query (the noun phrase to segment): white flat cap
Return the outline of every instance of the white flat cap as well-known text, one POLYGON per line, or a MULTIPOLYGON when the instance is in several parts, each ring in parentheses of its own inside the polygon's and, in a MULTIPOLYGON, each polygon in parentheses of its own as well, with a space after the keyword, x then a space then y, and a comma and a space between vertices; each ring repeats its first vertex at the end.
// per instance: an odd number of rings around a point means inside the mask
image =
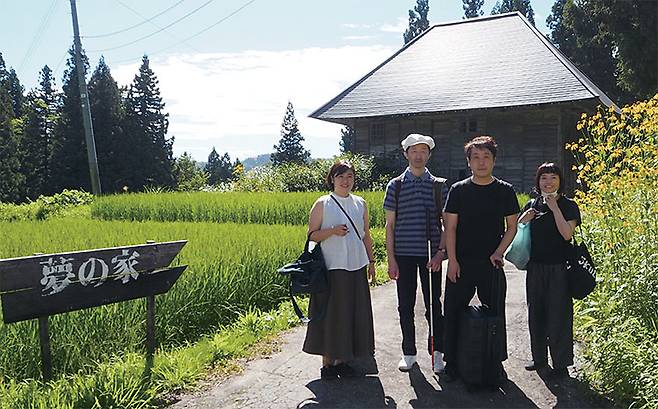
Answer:
POLYGON ((410 134, 400 143, 405 151, 410 147, 419 144, 425 144, 429 146, 430 150, 435 147, 435 143, 432 137, 420 134, 410 134))

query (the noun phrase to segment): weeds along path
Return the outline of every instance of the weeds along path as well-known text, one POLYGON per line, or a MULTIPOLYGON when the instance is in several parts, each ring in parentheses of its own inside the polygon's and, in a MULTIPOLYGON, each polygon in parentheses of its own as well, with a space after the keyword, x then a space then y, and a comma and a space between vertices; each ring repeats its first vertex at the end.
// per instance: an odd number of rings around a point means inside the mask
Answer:
MULTIPOLYGON (((469 393, 461 381, 448 383, 432 374, 429 355, 419 354, 419 364, 406 374, 397 370, 401 339, 396 306, 396 291, 393 282, 371 290, 375 320, 376 355, 374 360, 356 362, 357 366, 368 374, 364 377, 346 380, 324 381, 319 378, 320 358, 300 352, 305 332, 305 327, 298 327, 281 336, 281 350, 269 357, 251 361, 246 364, 243 373, 224 380, 198 393, 180 396, 180 400, 171 409, 248 408, 369 408, 374 407, 409 408, 472 408, 552 408, 557 407, 580 408, 608 408, 612 406, 597 395, 576 377, 580 366, 571 369, 570 378, 557 382, 523 368, 530 354, 525 301, 525 272, 516 270, 510 265, 506 265, 508 285, 507 304, 507 327, 509 359, 504 363, 510 381, 499 391, 483 390, 469 393)), ((421 300, 420 293, 417 299, 416 315, 418 350, 423 351, 422 344, 427 328, 422 319, 421 300)))

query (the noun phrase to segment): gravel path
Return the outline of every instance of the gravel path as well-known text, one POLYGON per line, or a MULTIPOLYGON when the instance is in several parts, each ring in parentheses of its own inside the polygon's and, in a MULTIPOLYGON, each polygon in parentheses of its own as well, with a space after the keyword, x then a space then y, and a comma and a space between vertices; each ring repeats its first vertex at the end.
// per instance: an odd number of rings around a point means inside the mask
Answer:
POLYGON ((397 313, 395 283, 390 283, 371 290, 375 320, 375 332, 376 350, 375 359, 355 363, 369 375, 360 378, 325 381, 319 379, 320 358, 301 352, 306 327, 298 327, 281 335, 281 350, 271 356, 246 363, 243 373, 220 381, 200 392, 179 397, 180 401, 170 407, 176 409, 245 408, 492 408, 606 408, 613 407, 599 397, 575 377, 579 367, 571 368, 571 377, 558 382, 549 380, 546 375, 527 371, 523 368, 529 356, 529 340, 525 302, 525 272, 514 269, 512 265, 505 265, 508 284, 507 305, 507 330, 509 358, 504 365, 510 381, 497 391, 487 390, 468 392, 461 380, 449 384, 433 375, 429 355, 420 354, 427 329, 422 318, 420 291, 417 298, 416 316, 419 362, 409 373, 398 372, 397 365, 401 352, 401 337, 397 313))

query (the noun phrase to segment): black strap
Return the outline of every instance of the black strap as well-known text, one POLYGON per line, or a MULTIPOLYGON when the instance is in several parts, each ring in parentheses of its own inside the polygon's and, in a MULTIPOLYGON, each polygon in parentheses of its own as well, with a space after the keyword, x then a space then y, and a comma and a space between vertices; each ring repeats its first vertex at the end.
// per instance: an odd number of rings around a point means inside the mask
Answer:
POLYGON ((342 206, 334 196, 330 194, 329 196, 332 198, 342 211, 348 219, 359 239, 360 240, 362 240, 360 235, 354 223, 351 218, 342 206))
MULTIPOLYGON (((437 177, 433 177, 433 194, 438 213, 437 217, 441 219, 441 215, 443 207, 443 194, 442 189, 446 179, 437 177)), ((395 217, 397 221, 398 207, 399 197, 402 185, 402 180, 405 174, 403 174, 393 179, 395 184, 394 196, 395 202, 395 217)))

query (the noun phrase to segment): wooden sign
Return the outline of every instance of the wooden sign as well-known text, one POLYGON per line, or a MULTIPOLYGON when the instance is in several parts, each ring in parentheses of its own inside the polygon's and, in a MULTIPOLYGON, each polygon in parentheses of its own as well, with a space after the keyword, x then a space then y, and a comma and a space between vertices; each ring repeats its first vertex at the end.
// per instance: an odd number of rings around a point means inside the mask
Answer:
POLYGON ((187 266, 167 267, 188 241, 178 241, 119 247, 6 259, 0 259, 0 297, 2 301, 3 320, 7 324, 35 318, 39 318, 39 327, 43 377, 47 382, 52 376, 48 316, 143 297, 147 297, 147 360, 152 358, 155 348, 154 324, 155 320, 155 295, 165 293, 171 288, 187 266))
POLYGON ((166 269, 187 241, 170 242, 111 248, 56 254, 51 254, 0 260, 0 295, 2 299, 3 319, 5 323, 10 323, 138 298, 167 292, 187 266, 166 269))

